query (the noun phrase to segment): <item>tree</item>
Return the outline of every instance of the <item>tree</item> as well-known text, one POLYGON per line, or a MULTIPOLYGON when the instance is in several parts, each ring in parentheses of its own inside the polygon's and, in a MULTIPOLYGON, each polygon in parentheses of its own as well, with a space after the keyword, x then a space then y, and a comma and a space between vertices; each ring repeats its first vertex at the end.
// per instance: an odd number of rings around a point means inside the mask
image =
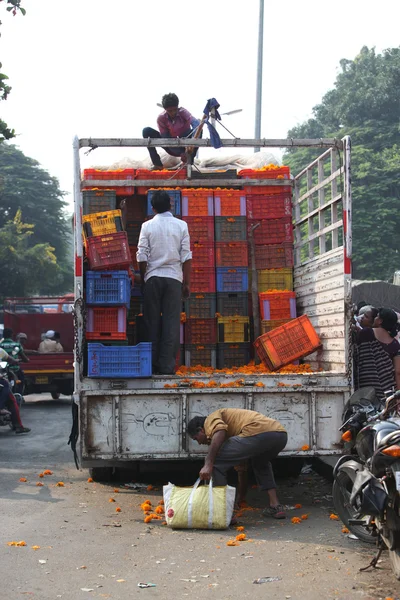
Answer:
MULTIPOLYGON (((8 85, 8 76, 0 72, 0 101, 6 100, 12 88, 8 85)), ((0 142, 11 139, 15 136, 15 131, 9 128, 7 124, 2 120, 0 118, 0 142)), ((24 16, 26 13, 25 9, 21 7, 21 0, 6 0, 8 5, 6 10, 11 13, 15 16, 19 10, 24 16)), ((2 68, 2 64, 0 62, 0 69, 2 68)), ((4 0, 0 0, 1 3, 4 0)), ((2 24, 0 20, 0 25, 2 24)))
MULTIPOLYGON (((400 195, 398 176, 400 162, 399 131, 400 99, 400 47, 386 50, 381 54, 376 54, 375 49, 363 48, 353 61, 343 59, 340 63, 341 71, 338 75, 334 88, 325 94, 320 104, 313 108, 313 118, 295 127, 288 132, 288 137, 298 138, 341 137, 351 135, 353 144, 352 167, 353 199, 353 276, 362 279, 390 279, 394 271, 400 267, 398 249, 400 245, 400 214, 398 210, 400 195)), ((296 173, 321 152, 316 149, 292 149, 285 154, 284 161, 296 173)))

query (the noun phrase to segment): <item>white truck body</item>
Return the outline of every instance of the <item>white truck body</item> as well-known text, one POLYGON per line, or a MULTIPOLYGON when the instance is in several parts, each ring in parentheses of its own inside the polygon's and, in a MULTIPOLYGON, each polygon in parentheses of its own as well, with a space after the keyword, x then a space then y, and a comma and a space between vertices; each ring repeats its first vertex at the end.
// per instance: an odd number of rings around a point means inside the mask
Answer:
MULTIPOLYGON (((296 146, 319 146, 326 151, 293 179, 293 213, 295 232, 294 290, 297 295, 298 315, 306 313, 322 340, 323 348, 306 359, 316 371, 308 374, 237 375, 245 378, 245 386, 238 388, 192 388, 175 376, 155 376, 149 379, 94 379, 83 377, 81 350, 84 312, 83 294, 81 217, 82 213, 82 187, 107 186, 105 181, 82 182, 79 155, 80 148, 104 146, 148 146, 148 140, 90 140, 74 140, 75 182, 75 291, 76 313, 75 384, 74 400, 79 410, 79 435, 78 452, 82 467, 98 467, 123 466, 131 461, 199 458, 205 451, 186 434, 186 424, 195 415, 207 415, 220 407, 235 407, 255 410, 279 420, 288 431, 288 443, 281 456, 331 455, 341 453, 338 444, 342 409, 352 390, 352 364, 350 348, 351 286, 351 218, 350 139, 336 140, 237 140, 222 140, 224 146, 254 146, 273 147, 296 146), (180 386, 175 389, 164 389, 165 384, 174 382, 180 386), (264 387, 254 385, 262 381, 264 387)), ((188 180, 178 182, 180 187, 240 187, 244 180, 188 180)), ((287 180, 247 180, 246 185, 287 185, 287 180)), ((152 145, 190 145, 188 140, 156 140, 152 145)), ((213 380, 232 381, 232 375, 212 375, 213 380)), ((209 140, 194 140, 190 144, 200 146, 209 145, 209 140)), ((109 181, 109 185, 131 185, 137 183, 109 181)), ((156 186, 169 187, 171 182, 157 181, 156 186)), ((192 379, 208 381, 211 377, 196 375, 192 379)), ((139 181, 142 186, 156 183, 139 181)))

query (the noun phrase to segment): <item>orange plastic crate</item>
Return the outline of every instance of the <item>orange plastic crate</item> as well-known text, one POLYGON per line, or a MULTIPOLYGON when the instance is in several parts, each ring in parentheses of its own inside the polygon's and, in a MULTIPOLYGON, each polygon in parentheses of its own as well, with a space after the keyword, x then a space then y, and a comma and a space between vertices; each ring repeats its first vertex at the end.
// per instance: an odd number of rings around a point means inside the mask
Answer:
POLYGON ((271 370, 276 370, 299 359, 312 353, 322 346, 321 342, 307 315, 302 316, 292 320, 286 324, 260 336, 255 340, 254 345, 258 355, 263 363, 267 365, 271 370))
MULTIPOLYGON (((123 180, 123 181, 135 179, 135 169, 126 169, 110 171, 106 170, 90 169, 84 169, 83 176, 84 180, 104 180, 108 181, 113 180, 123 180)), ((108 189, 114 190, 117 196, 133 195, 136 189, 132 186, 121 187, 116 187, 108 186, 107 190, 108 189)))
POLYGON ((246 216, 246 199, 245 194, 242 190, 228 189, 214 189, 214 212, 215 216, 246 216))
POLYGON ((238 267, 248 267, 248 246, 247 242, 234 242, 230 243, 224 242, 216 242, 215 246, 216 248, 216 266, 219 267, 231 266, 238 267))
POLYGON ((214 198, 212 189, 186 189, 182 189, 182 216, 187 217, 194 217, 199 216, 208 217, 214 215, 214 198))
POLYGON ((181 219, 187 223, 191 242, 192 246, 196 242, 214 242, 214 217, 204 216, 195 216, 189 217, 183 216, 181 219))
POLYGON ((126 318, 127 314, 126 307, 109 307, 105 308, 93 307, 89 307, 88 312, 86 330, 86 339, 91 340, 99 340, 103 339, 114 340, 126 340, 126 318))
MULTIPOLYGON (((264 170, 244 169, 238 172, 238 177, 246 179, 262 179, 266 180, 271 179, 277 179, 290 180, 290 168, 286 166, 271 170, 264 170)), ((291 186, 264 185, 262 186, 247 186, 245 183, 243 188, 246 194, 264 194, 268 195, 273 194, 291 194, 292 190, 291 186)))
POLYGON ((294 291, 282 291, 278 292, 263 292, 259 293, 259 299, 261 319, 270 320, 291 319, 296 317, 296 305, 295 301, 296 295, 294 291))

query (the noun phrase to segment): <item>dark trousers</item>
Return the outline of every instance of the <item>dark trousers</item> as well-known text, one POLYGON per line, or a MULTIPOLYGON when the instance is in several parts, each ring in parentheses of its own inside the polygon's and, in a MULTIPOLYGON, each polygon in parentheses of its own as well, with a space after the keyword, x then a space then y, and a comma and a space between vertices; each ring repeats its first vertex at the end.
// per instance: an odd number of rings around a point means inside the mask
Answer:
POLYGON ((227 473, 229 469, 241 463, 250 459, 257 482, 261 490, 267 490, 276 488, 271 462, 284 448, 287 442, 287 432, 266 432, 247 437, 235 436, 227 439, 222 446, 217 455, 214 463, 213 474, 213 484, 217 486, 223 486, 227 485, 227 473))
MULTIPOLYGON (((160 132, 150 127, 143 128, 142 134, 143 138, 152 138, 171 137, 166 135, 161 136, 160 132)), ((154 165, 158 167, 162 167, 162 162, 160 157, 155 147, 149 147, 148 150, 152 161, 154 165)), ((172 156, 179 157, 186 152, 186 148, 182 147, 163 148, 168 154, 172 156)), ((192 130, 191 129, 181 134, 180 137, 186 137, 190 134, 192 130)), ((197 155, 198 147, 193 154, 193 158, 197 155)))
POLYGON ((16 400, 10 389, 9 383, 5 378, 0 378, 0 410, 6 408, 11 413, 11 417, 12 423, 14 427, 22 427, 18 405, 16 400))
POLYGON ((175 364, 180 342, 180 316, 182 305, 182 283, 172 278, 154 276, 147 280, 144 290, 144 318, 147 340, 152 343, 152 355, 153 371, 163 374, 173 374, 175 370, 175 364))

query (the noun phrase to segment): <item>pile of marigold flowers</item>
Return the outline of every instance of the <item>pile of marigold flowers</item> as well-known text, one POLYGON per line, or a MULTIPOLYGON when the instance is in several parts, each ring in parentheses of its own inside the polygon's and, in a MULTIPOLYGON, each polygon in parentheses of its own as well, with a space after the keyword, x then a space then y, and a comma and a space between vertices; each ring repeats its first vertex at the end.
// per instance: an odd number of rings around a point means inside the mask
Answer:
POLYGON ((312 373, 311 365, 307 363, 300 365, 287 365, 278 370, 273 372, 264 364, 255 365, 254 361, 250 361, 247 365, 222 369, 218 369, 201 365, 188 366, 180 366, 175 375, 186 377, 184 376, 197 374, 208 375, 215 375, 219 374, 224 375, 235 375, 239 374, 250 375, 265 375, 288 374, 294 373, 295 374, 312 373))
POLYGON ((140 506, 144 514, 144 522, 149 523, 153 520, 162 520, 164 513, 164 501, 162 500, 159 501, 157 506, 154 509, 150 500, 145 500, 140 506))

